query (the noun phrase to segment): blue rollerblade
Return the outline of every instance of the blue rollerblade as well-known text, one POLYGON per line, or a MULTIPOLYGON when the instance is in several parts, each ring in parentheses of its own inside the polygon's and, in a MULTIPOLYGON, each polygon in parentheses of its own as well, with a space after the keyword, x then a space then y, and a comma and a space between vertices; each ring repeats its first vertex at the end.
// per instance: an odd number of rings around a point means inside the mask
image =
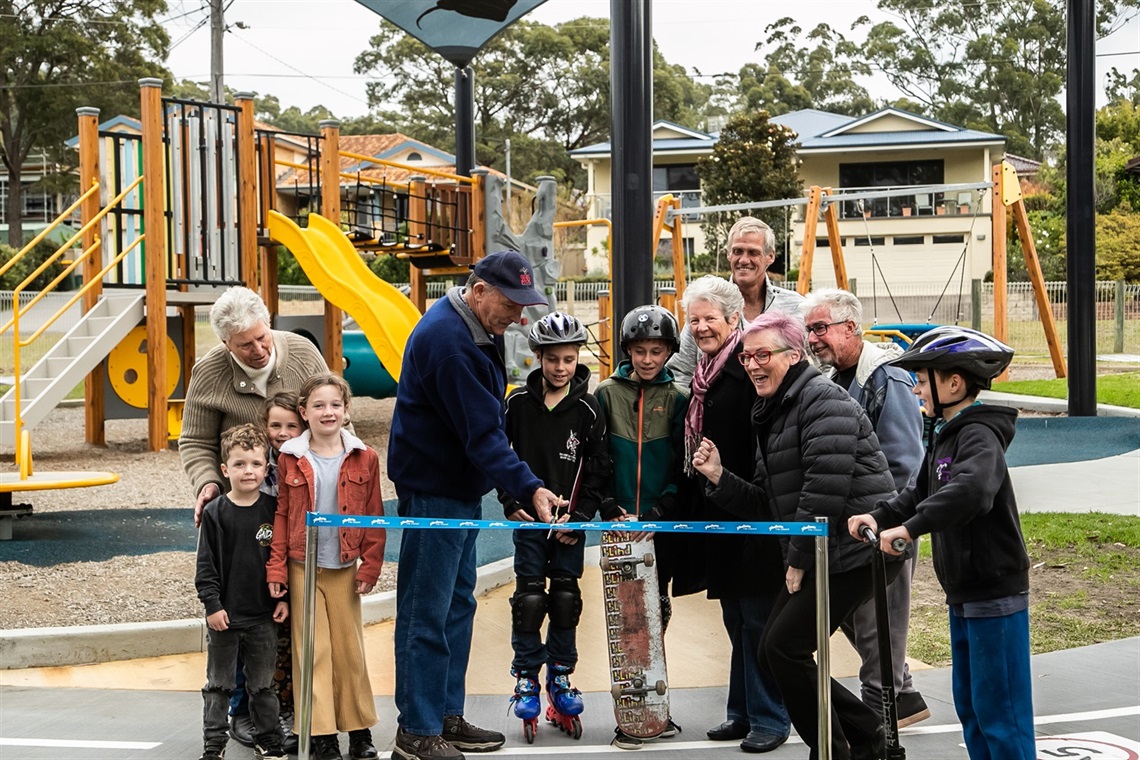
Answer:
POLYGON ((546 686, 548 698, 548 705, 545 716, 547 721, 575 739, 580 739, 582 732, 582 725, 579 717, 584 707, 580 691, 570 685, 569 676, 572 668, 555 663, 548 666, 546 686))
POLYGON ((524 736, 528 744, 533 743, 537 728, 538 718, 541 708, 540 688, 536 679, 527 675, 516 674, 517 681, 514 693, 510 699, 515 715, 523 721, 524 736))

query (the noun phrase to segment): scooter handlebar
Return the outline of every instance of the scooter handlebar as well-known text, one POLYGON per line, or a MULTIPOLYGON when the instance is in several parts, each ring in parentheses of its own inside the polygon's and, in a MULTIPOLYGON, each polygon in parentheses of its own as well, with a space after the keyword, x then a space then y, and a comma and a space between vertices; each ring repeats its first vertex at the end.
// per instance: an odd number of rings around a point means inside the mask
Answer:
MULTIPOLYGON (((872 545, 878 546, 879 540, 873 529, 868 525, 863 525, 860 530, 860 534, 872 545)), ((909 543, 904 539, 900 537, 895 539, 891 542, 891 546, 896 552, 903 553, 907 550, 909 543)))

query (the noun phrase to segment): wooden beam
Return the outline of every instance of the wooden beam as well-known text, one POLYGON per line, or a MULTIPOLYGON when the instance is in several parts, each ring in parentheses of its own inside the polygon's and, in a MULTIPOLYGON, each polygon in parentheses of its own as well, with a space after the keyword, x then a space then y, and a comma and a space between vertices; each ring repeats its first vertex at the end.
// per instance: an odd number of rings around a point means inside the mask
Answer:
POLYGON ((237 163, 239 179, 237 203, 237 217, 239 240, 239 254, 242 270, 242 277, 247 287, 255 291, 259 289, 258 267, 259 259, 257 241, 258 225, 257 169, 255 145, 254 110, 253 94, 239 93, 235 98, 235 104, 240 110, 237 115, 236 142, 237 163))
POLYGON ((163 132, 162 80, 155 78, 140 79, 144 194, 146 309, 148 393, 148 450, 161 451, 169 446, 168 435, 167 354, 166 285, 167 273, 165 199, 165 170, 163 132))
MULTIPOLYGON (((425 178, 421 176, 409 177, 408 232, 408 238, 404 245, 415 247, 426 243, 426 221, 427 215, 425 178)), ((410 265, 409 283, 411 291, 409 297, 422 315, 426 310, 426 280, 422 271, 414 263, 410 265)))
MULTIPOLYGON (((98 108, 78 108, 77 112, 79 131, 80 191, 84 192, 99 182, 99 142, 98 129, 100 112, 98 108)), ((105 447, 105 386, 104 381, 105 363, 101 362, 85 378, 85 439, 88 444, 105 447)), ((96 278, 102 267, 103 256, 101 248, 94 247, 99 237, 94 227, 83 234, 82 248, 91 252, 82 265, 83 282, 87 283, 96 278)), ((96 194, 86 200, 81 207, 81 220, 83 227, 98 214, 101 206, 100 195, 96 194)), ((83 295, 82 308, 85 314, 95 307, 102 292, 101 280, 83 295)))
MULTIPOLYGON (((682 229, 683 225, 681 216, 677 215, 673 217, 672 228, 672 260, 677 301, 679 305, 683 298, 686 287, 686 271, 684 258, 683 239, 682 229)), ((676 211, 681 210, 681 199, 674 197, 671 207, 676 211)), ((683 315, 677 313, 678 320, 683 319, 683 315)))
MULTIPOLYGON (((992 266, 994 290, 994 338, 1008 344, 1008 326, 1007 317, 1008 303, 1007 280, 1007 211, 1003 200, 1003 173, 1001 164, 994 164, 992 172, 994 187, 992 205, 991 235, 992 247, 992 266)), ((999 381, 1008 380, 1008 369, 995 379, 999 381)))
POLYGON ((797 292, 801 295, 807 294, 811 284, 811 273, 815 248, 816 234, 822 194, 820 186, 810 186, 808 194, 808 202, 805 213, 805 219, 799 272, 797 284, 797 292))
MULTIPOLYGON (((321 142, 320 163, 321 173, 321 214, 339 227, 341 223, 340 186, 339 122, 335 120, 325 120, 320 122, 321 142)), ((343 312, 325 298, 324 305, 325 358, 331 372, 343 375, 343 345, 342 328, 343 312)))
MULTIPOLYGON (((839 230, 838 203, 830 203, 824 215, 835 278, 837 287, 844 290, 850 290, 842 246, 842 241, 839 230)), ((827 195, 833 194, 831 188, 824 188, 823 193, 827 195)))
POLYGON ((1055 372, 1057 378, 1067 377, 1067 372, 1060 339, 1058 335, 1050 301, 1045 287, 1045 283, 1023 200, 1018 199, 1011 206, 1020 242, 1045 334, 1055 372))

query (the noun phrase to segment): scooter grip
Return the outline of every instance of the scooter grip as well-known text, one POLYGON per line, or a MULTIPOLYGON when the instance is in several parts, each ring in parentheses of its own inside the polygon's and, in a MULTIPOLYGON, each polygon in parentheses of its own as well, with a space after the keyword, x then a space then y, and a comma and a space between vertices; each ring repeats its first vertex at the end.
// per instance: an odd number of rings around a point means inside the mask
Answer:
MULTIPOLYGON (((860 534, 870 543, 877 546, 879 544, 879 540, 872 528, 868 525, 863 525, 860 530, 860 534)), ((905 552, 909 546, 909 542, 900 537, 893 540, 891 543, 892 548, 900 554, 905 552)))

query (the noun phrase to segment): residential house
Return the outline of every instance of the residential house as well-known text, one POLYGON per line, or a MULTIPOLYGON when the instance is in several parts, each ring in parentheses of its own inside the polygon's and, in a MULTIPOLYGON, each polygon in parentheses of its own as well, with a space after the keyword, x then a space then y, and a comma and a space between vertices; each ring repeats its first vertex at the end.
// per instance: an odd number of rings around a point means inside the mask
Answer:
MULTIPOLYGON (((898 188, 920 185, 990 182, 993 164, 1004 157, 1003 136, 958 127, 891 107, 858 118, 811 109, 800 110, 771 119, 798 134, 801 179, 805 188, 815 185, 839 191, 898 188)), ((965 264, 965 280, 981 279, 991 269, 990 213, 991 193, 965 190, 946 193, 922 193, 841 204, 839 228, 848 275, 866 285, 876 278, 904 286, 909 293, 938 293, 952 276, 960 276, 959 260, 965 264)), ((685 205, 698 205, 701 191, 693 168, 698 158, 711 153, 718 137, 659 120, 653 127, 654 193, 679 192, 685 205)), ((610 143, 603 143, 572 151, 588 171, 592 213, 608 217, 610 206, 610 143)), ((817 248, 813 270, 813 286, 835 284, 822 222, 816 228, 817 248)), ((788 264, 798 266, 804 236, 803 207, 798 205, 791 215, 792 234, 788 236, 788 264)), ((704 253, 699 217, 690 214, 683 227, 686 249, 704 253)), ((588 240, 587 251, 601 250, 590 265, 604 271, 604 232, 596 232, 588 240)))

